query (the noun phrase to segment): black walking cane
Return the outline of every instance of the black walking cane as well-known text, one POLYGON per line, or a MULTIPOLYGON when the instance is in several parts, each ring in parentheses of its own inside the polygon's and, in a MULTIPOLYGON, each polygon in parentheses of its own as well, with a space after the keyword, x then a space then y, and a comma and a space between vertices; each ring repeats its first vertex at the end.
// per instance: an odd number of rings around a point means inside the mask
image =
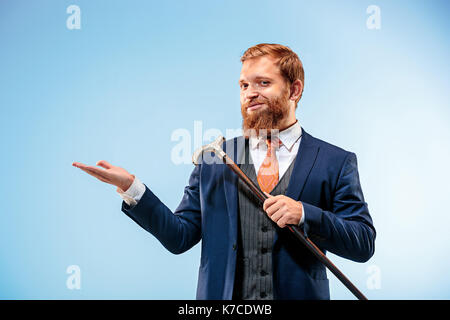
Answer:
MULTIPOLYGON (((287 227, 302 244, 338 278, 359 300, 367 300, 363 293, 341 272, 311 240, 305 236, 302 230, 298 226, 292 225, 288 225, 287 227)), ((226 140, 220 135, 215 141, 198 149, 193 155, 193 162, 195 165, 199 164, 199 159, 203 152, 207 151, 214 152, 231 170, 237 174, 240 179, 244 182, 259 199, 263 202, 268 198, 255 184, 234 162, 222 149, 221 145, 226 140)))

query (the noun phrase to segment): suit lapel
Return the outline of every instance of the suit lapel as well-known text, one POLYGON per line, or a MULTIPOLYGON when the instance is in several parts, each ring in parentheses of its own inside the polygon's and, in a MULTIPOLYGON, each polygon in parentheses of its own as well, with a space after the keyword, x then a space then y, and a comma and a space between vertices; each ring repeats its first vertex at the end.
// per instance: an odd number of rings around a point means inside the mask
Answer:
MULTIPOLYGON (((224 165, 224 170, 223 174, 225 194, 226 203, 229 216, 230 226, 230 237, 235 243, 237 240, 238 218, 237 220, 238 206, 238 176, 231 169, 224 165)), ((233 160, 237 165, 242 158, 243 154, 245 151, 245 137, 240 136, 231 140, 227 140, 225 144, 223 149, 232 160, 233 160)))
POLYGON ((295 161, 294 166, 290 180, 287 188, 286 195, 287 196, 295 200, 299 200, 309 175, 316 160, 319 149, 319 147, 313 143, 312 138, 308 133, 302 129, 303 131, 301 140, 298 152, 295 161))

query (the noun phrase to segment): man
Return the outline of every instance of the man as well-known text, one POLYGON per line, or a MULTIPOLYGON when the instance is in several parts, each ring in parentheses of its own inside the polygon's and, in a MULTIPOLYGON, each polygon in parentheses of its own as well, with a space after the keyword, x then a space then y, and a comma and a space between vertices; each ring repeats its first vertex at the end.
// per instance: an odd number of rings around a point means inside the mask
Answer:
POLYGON ((122 210, 139 225, 154 235, 167 249, 176 254, 185 252, 201 240, 202 249, 197 292, 197 299, 329 299, 329 285, 324 266, 287 231, 286 225, 299 225, 307 236, 321 249, 358 262, 366 262, 374 253, 375 230, 360 185, 355 154, 344 150, 313 137, 300 127, 294 113, 303 92, 304 82, 303 66, 297 55, 287 47, 275 44, 260 44, 248 49, 241 58, 242 66, 239 82, 244 135, 227 141, 223 147, 240 167, 270 198, 261 203, 225 164, 203 162, 196 166, 191 175, 180 204, 173 213, 136 177, 125 170, 103 161, 96 163, 104 169, 77 163, 73 164, 102 181, 115 185, 123 198, 122 210))

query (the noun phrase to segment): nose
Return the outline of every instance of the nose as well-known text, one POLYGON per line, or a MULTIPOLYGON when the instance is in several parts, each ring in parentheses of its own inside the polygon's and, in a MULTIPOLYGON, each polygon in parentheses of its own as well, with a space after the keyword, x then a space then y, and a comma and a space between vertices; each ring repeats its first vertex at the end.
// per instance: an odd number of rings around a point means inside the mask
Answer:
POLYGON ((248 88, 250 89, 248 90, 247 90, 245 94, 245 98, 247 101, 252 100, 258 97, 259 96, 259 92, 257 90, 253 89, 248 88))

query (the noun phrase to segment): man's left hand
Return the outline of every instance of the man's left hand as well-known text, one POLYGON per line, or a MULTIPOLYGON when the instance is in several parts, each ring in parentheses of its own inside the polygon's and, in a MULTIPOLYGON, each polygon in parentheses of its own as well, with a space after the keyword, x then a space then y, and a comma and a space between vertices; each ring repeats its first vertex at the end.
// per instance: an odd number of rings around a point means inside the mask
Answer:
POLYGON ((290 224, 294 225, 298 225, 300 223, 303 213, 303 206, 300 201, 296 201, 286 196, 282 195, 273 196, 265 192, 265 193, 269 198, 264 201, 263 206, 264 210, 268 215, 279 227, 283 228, 290 224))

